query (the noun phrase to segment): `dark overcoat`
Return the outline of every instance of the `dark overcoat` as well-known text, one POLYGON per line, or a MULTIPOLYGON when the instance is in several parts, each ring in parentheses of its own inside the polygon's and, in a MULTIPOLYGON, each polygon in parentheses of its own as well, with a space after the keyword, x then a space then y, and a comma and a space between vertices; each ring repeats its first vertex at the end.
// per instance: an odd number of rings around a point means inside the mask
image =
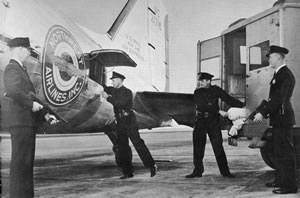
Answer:
POLYGON ((289 127, 295 124, 295 116, 293 108, 291 103, 291 99, 295 85, 295 78, 293 74, 290 69, 286 66, 284 66, 275 74, 270 83, 270 87, 269 98, 268 102, 260 109, 257 110, 266 118, 270 117, 270 125, 274 127, 289 127))
POLYGON ((7 129, 13 128, 28 127, 36 127, 37 121, 40 117, 41 112, 36 113, 32 112, 33 103, 33 99, 28 92, 36 93, 34 87, 28 75, 26 70, 15 60, 11 59, 5 70, 3 75, 4 79, 4 85, 6 93, 5 97, 2 98, 2 102, 1 106, 2 110, 2 128, 7 129))

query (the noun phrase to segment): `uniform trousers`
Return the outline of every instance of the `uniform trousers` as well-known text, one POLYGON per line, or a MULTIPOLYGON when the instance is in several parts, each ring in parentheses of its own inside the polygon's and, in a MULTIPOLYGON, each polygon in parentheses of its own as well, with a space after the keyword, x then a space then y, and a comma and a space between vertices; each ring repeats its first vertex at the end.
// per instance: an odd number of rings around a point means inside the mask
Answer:
POLYGON ((220 172, 221 174, 225 174, 229 172, 229 170, 226 155, 224 151, 223 145, 222 133, 221 135, 220 121, 219 117, 217 118, 213 117, 209 118, 200 118, 198 117, 196 121, 195 126, 193 132, 193 151, 194 155, 193 157, 194 167, 195 167, 194 171, 198 173, 203 173, 204 171, 203 160, 205 150, 206 142, 206 134, 208 134, 211 143, 220 172))
POLYGON ((292 190, 297 189, 297 174, 296 155, 293 143, 293 132, 292 127, 281 128, 275 127, 273 129, 272 127, 273 147, 274 163, 276 171, 276 182, 279 187, 292 190))
POLYGON ((120 162, 120 166, 124 174, 128 174, 133 173, 132 158, 132 152, 129 145, 129 139, 130 139, 137 152, 145 167, 149 168, 155 164, 151 154, 144 142, 144 141, 140 136, 136 122, 136 118, 134 114, 132 112, 130 115, 117 118, 117 123, 118 145, 118 150, 120 162))
POLYGON ((31 127, 23 127, 21 128, 14 128, 10 129, 11 137, 12 151, 10 169, 10 184, 9 188, 10 194, 10 198, 30 198, 34 197, 34 190, 33 173, 35 150, 35 140, 36 135, 35 130, 31 127))

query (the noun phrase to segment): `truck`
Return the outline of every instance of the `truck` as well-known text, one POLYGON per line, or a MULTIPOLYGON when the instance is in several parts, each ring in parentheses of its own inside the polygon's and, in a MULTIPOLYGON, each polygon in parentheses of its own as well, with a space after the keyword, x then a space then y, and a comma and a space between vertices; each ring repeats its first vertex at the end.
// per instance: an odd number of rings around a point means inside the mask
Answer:
MULTIPOLYGON (((300 46, 300 0, 281 0, 274 3, 273 7, 249 18, 243 18, 233 23, 217 37, 202 41, 198 41, 197 46, 197 68, 198 72, 211 72, 214 76, 212 83, 219 86, 236 98, 246 103, 246 108, 253 112, 261 101, 268 98, 270 83, 275 70, 270 67, 267 55, 270 45, 277 45, 285 47, 290 51, 286 58, 286 63, 295 75, 296 81, 294 92, 292 98, 292 103, 295 111, 296 123, 293 128, 294 134, 294 144, 296 152, 297 164, 298 170, 300 166, 300 84, 300 46)), ((274 157, 272 154, 272 135, 268 120, 265 120, 261 123, 248 122, 240 132, 239 136, 253 139, 255 145, 264 136, 266 141, 264 146, 260 148, 261 155, 267 165, 274 168, 274 157)))

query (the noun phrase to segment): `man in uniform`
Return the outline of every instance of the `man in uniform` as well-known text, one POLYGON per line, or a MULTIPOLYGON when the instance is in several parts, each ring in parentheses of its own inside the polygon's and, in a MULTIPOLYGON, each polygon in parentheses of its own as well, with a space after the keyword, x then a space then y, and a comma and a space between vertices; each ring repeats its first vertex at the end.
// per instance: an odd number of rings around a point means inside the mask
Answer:
POLYGON ((203 72, 198 74, 200 88, 196 89, 194 93, 194 102, 196 106, 196 120, 194 129, 193 134, 193 150, 194 154, 193 159, 194 165, 194 169, 192 173, 185 176, 188 178, 202 177, 203 171, 204 173, 203 160, 206 142, 206 133, 209 136, 213 149, 217 162, 221 174, 225 177, 233 178, 234 176, 230 173, 227 162, 226 156, 222 144, 223 142, 220 125, 220 115, 225 118, 228 114, 224 111, 220 110, 218 104, 219 98, 226 103, 231 106, 236 107, 242 107, 245 105, 238 100, 235 99, 229 95, 223 90, 220 87, 211 85, 211 80, 213 75, 203 72))
POLYGON ((34 196, 33 179, 33 172, 35 149, 35 136, 38 123, 41 119, 52 120, 52 124, 56 122, 56 118, 45 111, 42 105, 34 101, 30 94, 30 92, 36 93, 34 87, 23 64, 26 59, 30 54, 30 45, 29 38, 19 38, 21 37, 10 40, 7 44, 11 52, 11 58, 8 65, 6 66, 3 77, 4 77, 4 85, 6 93, 2 100, 2 127, 9 130, 11 135, 12 152, 10 168, 10 198, 31 198, 34 196))
POLYGON ((272 190, 274 194, 280 194, 297 193, 297 176, 295 152, 293 142, 293 132, 292 128, 295 123, 295 117, 292 105, 291 104, 291 99, 295 84, 295 77, 285 63, 285 56, 289 51, 288 49, 278 46, 270 46, 269 52, 266 57, 269 57, 269 62, 272 68, 276 69, 273 77, 271 80, 270 85, 269 100, 266 105, 257 108, 258 113, 254 116, 254 121, 260 122, 264 118, 270 117, 270 126, 272 126, 273 150, 273 154, 275 159, 274 163, 276 171, 276 176, 275 181, 266 184, 267 187, 278 187, 279 189, 272 190))
POLYGON ((134 173, 132 163, 132 153, 129 144, 128 138, 130 139, 143 163, 145 167, 150 168, 150 176, 152 177, 156 175, 157 168, 151 154, 145 144, 138 131, 135 114, 132 109, 133 107, 133 96, 131 91, 123 85, 123 83, 125 76, 114 71, 111 78, 113 87, 106 87, 105 90, 107 94, 104 94, 108 101, 113 104, 114 108, 114 112, 116 117, 117 123, 117 132, 118 138, 117 142, 118 146, 118 151, 120 163, 119 164, 123 172, 123 175, 120 179, 132 178, 134 173))

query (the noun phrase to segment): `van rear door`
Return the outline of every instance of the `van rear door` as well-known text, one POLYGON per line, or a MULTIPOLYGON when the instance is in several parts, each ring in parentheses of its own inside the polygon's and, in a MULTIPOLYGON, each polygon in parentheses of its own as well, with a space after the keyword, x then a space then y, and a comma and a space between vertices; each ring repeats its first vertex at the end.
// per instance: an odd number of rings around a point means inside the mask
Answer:
POLYGON ((219 86, 223 88, 224 87, 221 82, 222 82, 223 77, 222 76, 222 66, 221 68, 222 62, 222 39, 221 37, 218 37, 203 41, 202 42, 198 41, 197 48, 198 51, 197 56, 198 72, 206 72, 210 73, 214 76, 212 80, 213 81, 212 83, 219 86))

